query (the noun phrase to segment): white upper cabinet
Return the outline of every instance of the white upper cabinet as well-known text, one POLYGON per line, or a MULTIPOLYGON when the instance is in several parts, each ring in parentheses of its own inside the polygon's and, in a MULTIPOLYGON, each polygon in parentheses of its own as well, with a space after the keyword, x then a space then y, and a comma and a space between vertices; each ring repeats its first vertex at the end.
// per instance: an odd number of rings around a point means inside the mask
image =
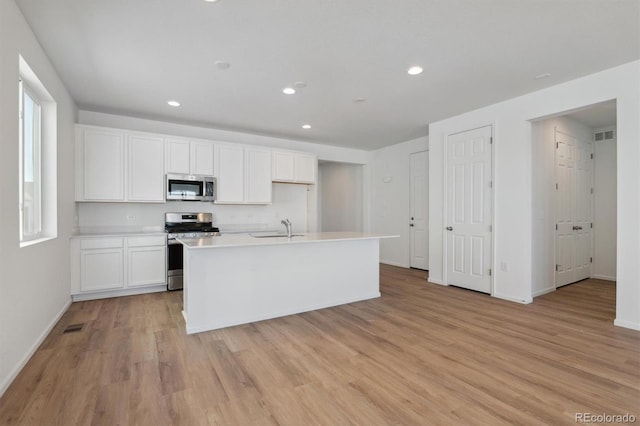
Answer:
POLYGON ((190 175, 201 175, 214 176, 214 145, 212 142, 198 141, 190 141, 182 139, 168 138, 165 141, 165 156, 166 160, 165 169, 166 173, 172 173, 190 175))
POLYGON ((119 131, 107 129, 76 128, 76 200, 97 201, 125 201, 124 189, 125 173, 125 134, 119 131))
POLYGON ((184 174, 185 175, 190 174, 190 143, 188 140, 172 139, 165 139, 165 158, 166 162, 165 169, 166 173, 184 174))
POLYGON ((164 202, 164 156, 163 139, 157 136, 89 126, 76 126, 76 201, 119 202, 164 202))
POLYGON ((220 145, 216 157, 218 162, 217 175, 217 194, 216 203, 244 203, 244 148, 241 146, 234 146, 220 145))
POLYGON ((278 151, 272 153, 272 180, 278 182, 302 183, 315 184, 317 158, 313 155, 290 152, 278 151))
POLYGON ((294 157, 293 153, 285 152, 272 152, 272 181, 290 182, 294 181, 294 157))
POLYGON ((216 202, 220 204, 271 204, 271 150, 250 147, 226 145, 218 145, 216 156, 218 162, 217 171, 217 178, 218 192, 216 202))
POLYGON ((262 149, 248 148, 245 151, 245 162, 246 168, 245 172, 246 182, 246 203, 266 204, 271 203, 272 199, 271 164, 271 151, 262 149))
POLYGON ((304 154, 294 154, 294 178, 295 182, 306 183, 314 184, 316 179, 315 177, 317 160, 315 156, 304 154))
POLYGON ((162 137, 142 135, 129 135, 128 140, 128 188, 127 201, 153 202, 164 202, 164 146, 162 137))
POLYGON ((214 176, 214 143, 191 141, 190 144, 190 174, 214 176))

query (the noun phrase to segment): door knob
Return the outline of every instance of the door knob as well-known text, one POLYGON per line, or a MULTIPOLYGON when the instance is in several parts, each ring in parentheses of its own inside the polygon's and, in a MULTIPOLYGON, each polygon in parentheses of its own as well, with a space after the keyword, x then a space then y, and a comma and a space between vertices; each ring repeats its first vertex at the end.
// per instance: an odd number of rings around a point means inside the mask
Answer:
POLYGON ((573 226, 573 230, 581 230, 583 229, 582 226, 573 226))
POLYGON ((414 224, 412 223, 408 226, 413 227, 414 227, 414 224))
POLYGON ((451 231, 453 231, 453 227, 449 226, 448 227, 447 225, 446 230, 451 231))

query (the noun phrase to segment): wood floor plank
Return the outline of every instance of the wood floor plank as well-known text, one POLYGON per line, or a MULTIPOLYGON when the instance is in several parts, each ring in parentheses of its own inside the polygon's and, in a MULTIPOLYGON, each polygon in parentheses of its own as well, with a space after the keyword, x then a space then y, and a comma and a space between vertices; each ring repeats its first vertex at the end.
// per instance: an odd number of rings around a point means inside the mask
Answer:
POLYGON ((381 265, 381 298, 193 335, 185 334, 181 291, 73 303, 0 400, 0 425, 308 425, 541 424, 575 424, 576 412, 640 415, 640 332, 612 326, 615 315, 615 283, 589 279, 537 298, 529 305, 517 304, 462 289, 431 284, 423 271, 381 265), (65 327, 82 323, 82 330, 63 334, 65 327))

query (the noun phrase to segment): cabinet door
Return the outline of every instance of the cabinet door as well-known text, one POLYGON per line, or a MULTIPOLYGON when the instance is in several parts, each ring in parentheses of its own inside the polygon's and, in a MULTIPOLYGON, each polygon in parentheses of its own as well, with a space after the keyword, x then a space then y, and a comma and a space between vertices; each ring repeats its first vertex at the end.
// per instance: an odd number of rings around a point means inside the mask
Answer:
POLYGON ((271 201, 272 180, 271 179, 271 152, 267 150, 251 149, 245 150, 246 162, 246 175, 247 181, 246 198, 246 202, 251 203, 269 204, 271 201))
POLYGON ((125 145, 124 134, 120 132, 97 129, 83 129, 81 142, 82 158, 83 199, 89 201, 124 201, 125 155, 125 145))
POLYGON ((295 160, 295 181, 303 183, 315 183, 315 171, 316 159, 314 156, 301 154, 295 154, 294 158, 295 160))
POLYGON ((166 161, 165 172, 168 173, 185 174, 185 175, 190 173, 190 144, 188 140, 170 139, 165 139, 165 157, 166 161))
POLYGON ((132 287, 156 284, 166 284, 166 246, 152 246, 150 247, 128 247, 128 273, 127 278, 128 287, 132 287))
POLYGON ((190 141, 190 174, 213 176, 214 174, 214 143, 190 141))
POLYGON ((81 272, 80 287, 81 291, 93 291, 124 288, 123 269, 123 248, 109 248, 107 249, 80 250, 80 266, 81 272))
POLYGON ((162 138, 158 137, 142 135, 130 135, 128 139, 128 160, 129 170, 128 189, 128 201, 164 202, 164 151, 162 138))
POLYGON ((218 178, 217 176, 218 191, 216 203, 244 203, 244 147, 220 146, 218 150, 218 178))
POLYGON ((294 158, 293 153, 279 152, 272 152, 272 180, 275 181, 292 182, 294 179, 294 158))

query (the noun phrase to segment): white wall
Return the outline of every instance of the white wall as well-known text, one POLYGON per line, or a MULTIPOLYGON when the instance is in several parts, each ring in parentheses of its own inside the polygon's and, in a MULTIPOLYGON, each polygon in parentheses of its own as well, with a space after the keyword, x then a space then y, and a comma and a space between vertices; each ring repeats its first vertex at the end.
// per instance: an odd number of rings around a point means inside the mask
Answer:
POLYGON ((273 184, 272 205, 219 205, 201 202, 134 203, 78 203, 79 228, 88 231, 111 227, 120 228, 134 227, 136 228, 153 226, 161 228, 164 224, 164 213, 173 211, 180 212, 211 212, 214 216, 214 224, 220 227, 222 231, 256 230, 260 229, 284 231, 284 227, 280 222, 284 217, 289 218, 293 225, 294 232, 307 232, 307 185, 278 183, 273 184))
POLYGON ((532 199, 533 213, 532 236, 532 264, 537 266, 532 268, 532 298, 537 296, 555 290, 555 222, 556 197, 555 188, 555 129, 582 140, 591 141, 593 137, 591 128, 569 117, 562 116, 532 123, 532 199))
MULTIPOLYGON (((616 281, 616 239, 617 225, 616 221, 617 207, 617 195, 616 180, 617 170, 616 166, 617 144, 615 137, 613 140, 594 141, 594 227, 593 231, 594 245, 593 277, 616 281)), ((594 133, 605 130, 615 130, 615 126, 611 127, 594 129, 594 133)))
POLYGON ((4 392, 10 383, 66 308, 70 302, 70 281, 69 236, 74 225, 73 178, 73 167, 74 123, 77 112, 74 103, 13 0, 3 0, 0 4, 0 179, 0 267, 2 274, 0 284, 0 395, 4 392), (19 249, 18 180, 18 80, 19 76, 18 55, 22 55, 57 103, 57 179, 58 238, 19 249))
POLYGON ((326 232, 348 231, 361 232, 363 228, 363 166, 343 163, 328 162, 320 164, 318 171, 319 179, 321 231, 326 232))
POLYGON ((532 270, 541 266, 533 264, 532 247, 533 220, 532 195, 532 143, 531 120, 613 99, 617 100, 617 169, 618 173, 617 238, 617 307, 615 324, 640 330, 640 224, 638 220, 640 213, 640 123, 640 60, 627 64, 431 124, 429 128, 430 152, 429 170, 430 176, 430 279, 444 282, 443 256, 444 236, 444 148, 447 135, 491 124, 494 128, 494 267, 493 296, 521 302, 532 302, 532 270), (503 271, 495 267, 503 262, 509 263, 509 271, 503 271))
POLYGON ((403 267, 410 267, 410 234, 409 230, 410 216, 410 154, 429 149, 429 137, 420 138, 383 148, 373 152, 373 157, 370 164, 371 192, 371 206, 370 215, 372 232, 394 235, 399 235, 400 238, 387 239, 381 240, 381 262, 403 267))

